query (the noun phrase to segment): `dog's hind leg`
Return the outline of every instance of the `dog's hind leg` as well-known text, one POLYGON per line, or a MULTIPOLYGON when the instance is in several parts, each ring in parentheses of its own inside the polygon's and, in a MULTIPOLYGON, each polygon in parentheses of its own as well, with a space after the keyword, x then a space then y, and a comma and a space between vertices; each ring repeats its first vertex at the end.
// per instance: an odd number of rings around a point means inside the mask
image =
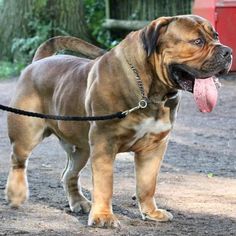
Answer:
POLYGON ((70 208, 72 212, 78 212, 82 210, 83 212, 88 213, 90 209, 91 204, 89 200, 83 195, 82 190, 80 183, 79 174, 86 164, 89 157, 89 148, 79 148, 61 141, 60 143, 67 154, 67 164, 65 169, 62 175, 62 180, 64 187, 69 203, 70 208))
POLYGON ((11 143, 12 147, 11 160, 11 165, 5 191, 7 200, 11 207, 19 207, 28 197, 28 185, 26 172, 27 164, 27 160, 31 152, 36 145, 43 139, 44 127, 45 123, 43 120, 10 114, 9 113, 8 120, 8 128, 9 136, 11 143))

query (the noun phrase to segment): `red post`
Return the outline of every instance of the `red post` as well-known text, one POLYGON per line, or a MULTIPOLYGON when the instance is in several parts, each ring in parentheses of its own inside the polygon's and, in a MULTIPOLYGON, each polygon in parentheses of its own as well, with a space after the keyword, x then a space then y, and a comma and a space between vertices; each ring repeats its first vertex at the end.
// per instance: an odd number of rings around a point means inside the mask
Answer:
POLYGON ((215 10, 216 6, 216 0, 196 0, 194 1, 193 10, 193 14, 195 14, 201 16, 206 19, 210 21, 215 28, 216 16, 215 10))

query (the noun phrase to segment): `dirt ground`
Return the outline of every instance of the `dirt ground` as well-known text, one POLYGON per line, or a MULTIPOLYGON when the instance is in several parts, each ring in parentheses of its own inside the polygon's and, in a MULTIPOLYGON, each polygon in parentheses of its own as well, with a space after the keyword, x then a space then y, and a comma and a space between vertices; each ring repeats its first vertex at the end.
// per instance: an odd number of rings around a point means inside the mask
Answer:
MULTIPOLYGON (((30 200, 18 210, 10 209, 4 197, 4 192, 9 166, 9 159, 10 147, 6 127, 6 113, 0 110, 0 235, 61 235, 65 236, 74 235, 155 235, 163 236, 170 235, 194 235, 198 236, 205 235, 236 235, 236 76, 231 76, 229 80, 223 80, 217 107, 211 114, 202 114, 197 111, 191 94, 184 93, 179 113, 160 174, 156 196, 159 207, 167 209, 175 216, 171 223, 159 223, 148 221, 142 221, 138 210, 137 203, 131 198, 135 191, 135 186, 133 158, 131 153, 122 154, 118 156, 116 161, 113 206, 116 213, 123 227, 119 230, 87 228, 87 215, 71 213, 60 180, 60 176, 65 165, 66 159, 64 154, 55 137, 50 137, 34 150, 29 161, 28 174, 30 193, 30 200)), ((0 104, 8 104, 14 91, 16 80, 12 79, 0 83, 0 104)), ((89 163, 82 174, 82 181, 86 195, 90 198, 91 183, 90 168, 89 163)))

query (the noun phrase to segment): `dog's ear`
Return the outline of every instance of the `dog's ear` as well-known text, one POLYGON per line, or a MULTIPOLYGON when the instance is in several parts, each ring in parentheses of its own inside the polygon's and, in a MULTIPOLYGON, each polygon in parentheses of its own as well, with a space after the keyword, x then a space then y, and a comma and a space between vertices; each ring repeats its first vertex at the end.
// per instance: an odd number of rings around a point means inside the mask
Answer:
POLYGON ((143 45, 148 57, 154 52, 157 46, 157 44, 158 38, 161 33, 161 29, 166 26, 171 22, 173 18, 171 17, 161 17, 156 20, 152 21, 148 26, 146 26, 142 32, 141 36, 143 45))

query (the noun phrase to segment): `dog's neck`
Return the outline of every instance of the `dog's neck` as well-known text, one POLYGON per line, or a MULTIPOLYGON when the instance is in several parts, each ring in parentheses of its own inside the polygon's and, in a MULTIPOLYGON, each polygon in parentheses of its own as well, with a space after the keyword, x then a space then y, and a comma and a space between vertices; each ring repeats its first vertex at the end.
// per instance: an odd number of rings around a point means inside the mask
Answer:
POLYGON ((143 63, 138 64, 137 66, 137 60, 135 60, 135 58, 131 59, 127 59, 126 55, 125 54, 125 59, 127 63, 131 69, 134 73, 133 74, 136 80, 139 91, 142 98, 147 98, 148 101, 153 104, 164 103, 168 100, 170 99, 174 99, 178 94, 178 90, 170 88, 170 87, 163 84, 156 73, 151 69, 151 65, 148 65, 149 68, 150 66, 150 70, 147 70, 147 64, 144 68, 143 63))
MULTIPOLYGON (((158 65, 157 58, 147 58, 147 55, 141 43, 132 40, 132 35, 139 32, 135 32, 129 35, 123 42, 123 51, 122 53, 126 63, 132 71, 131 64, 137 72, 139 77, 142 82, 143 87, 145 96, 147 97, 149 101, 152 106, 158 105, 159 103, 164 104, 167 100, 175 98, 178 94, 178 90, 175 89, 163 83, 157 72, 157 70, 154 65, 158 65), (134 55, 131 58, 130 55, 134 55), (132 45, 132 47, 129 46, 132 45)), ((137 84, 137 92, 139 92, 141 97, 140 89, 137 84)), ((135 73, 133 73, 133 77, 135 77, 135 73)), ((136 78, 131 78, 134 79, 136 78)))

